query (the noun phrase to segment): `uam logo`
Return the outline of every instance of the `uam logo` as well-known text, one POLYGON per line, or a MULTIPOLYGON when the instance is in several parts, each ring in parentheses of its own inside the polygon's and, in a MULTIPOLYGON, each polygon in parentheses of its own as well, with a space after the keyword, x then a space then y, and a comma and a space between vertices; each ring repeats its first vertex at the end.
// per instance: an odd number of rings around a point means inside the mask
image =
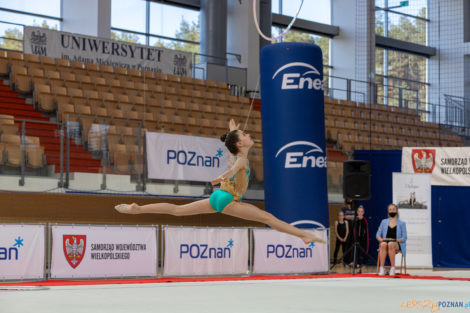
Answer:
POLYGON ((285 150, 292 147, 297 147, 301 146, 308 147, 301 150, 309 150, 305 152, 298 151, 294 152, 289 152, 285 153, 285 157, 284 168, 308 168, 306 167, 314 168, 316 167, 321 168, 327 168, 327 158, 324 154, 323 150, 317 145, 311 142, 307 141, 295 141, 285 145, 281 148, 280 148, 275 157, 276 158, 285 150), (322 155, 310 155, 316 152, 322 155))
POLYGON ((306 70, 302 73, 298 72, 284 73, 282 76, 282 81, 281 90, 307 89, 312 90, 324 90, 323 82, 320 77, 321 75, 319 71, 313 66, 307 63, 301 62, 291 62, 280 67, 274 74, 272 78, 274 80, 279 73, 287 69, 295 67, 296 68, 305 68, 306 70))

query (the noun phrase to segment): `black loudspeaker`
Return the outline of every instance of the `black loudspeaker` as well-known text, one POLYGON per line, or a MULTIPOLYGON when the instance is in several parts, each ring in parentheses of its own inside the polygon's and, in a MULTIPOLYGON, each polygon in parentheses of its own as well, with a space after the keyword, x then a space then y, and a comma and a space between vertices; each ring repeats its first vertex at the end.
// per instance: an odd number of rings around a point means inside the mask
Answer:
POLYGON ((344 162, 343 167, 343 198, 348 199, 367 200, 371 198, 370 191, 370 163, 367 161, 353 160, 355 161, 348 161, 344 162))

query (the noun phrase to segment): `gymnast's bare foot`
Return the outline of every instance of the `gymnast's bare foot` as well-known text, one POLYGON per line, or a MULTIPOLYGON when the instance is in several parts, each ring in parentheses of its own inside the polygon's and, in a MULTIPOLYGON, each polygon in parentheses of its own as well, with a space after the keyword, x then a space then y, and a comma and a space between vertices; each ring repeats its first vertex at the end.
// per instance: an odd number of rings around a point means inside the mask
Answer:
POLYGON ((322 244, 326 244, 326 241, 321 238, 310 233, 307 233, 309 234, 303 237, 302 236, 302 241, 303 240, 305 244, 309 244, 313 242, 322 243, 322 244))
POLYGON ((115 208, 118 212, 126 214, 137 214, 141 213, 139 211, 140 207, 135 203, 131 203, 133 204, 120 204, 115 206, 115 208))

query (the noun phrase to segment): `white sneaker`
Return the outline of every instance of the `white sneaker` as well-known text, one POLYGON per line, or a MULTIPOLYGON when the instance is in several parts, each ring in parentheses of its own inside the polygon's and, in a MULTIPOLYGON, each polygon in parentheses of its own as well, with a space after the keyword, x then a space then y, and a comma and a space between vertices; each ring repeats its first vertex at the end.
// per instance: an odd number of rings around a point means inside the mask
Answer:
POLYGON ((395 267, 391 267, 390 270, 389 275, 391 276, 395 276, 396 274, 396 272, 395 267))
POLYGON ((381 276, 385 276, 385 268, 384 267, 380 267, 378 275, 381 276))

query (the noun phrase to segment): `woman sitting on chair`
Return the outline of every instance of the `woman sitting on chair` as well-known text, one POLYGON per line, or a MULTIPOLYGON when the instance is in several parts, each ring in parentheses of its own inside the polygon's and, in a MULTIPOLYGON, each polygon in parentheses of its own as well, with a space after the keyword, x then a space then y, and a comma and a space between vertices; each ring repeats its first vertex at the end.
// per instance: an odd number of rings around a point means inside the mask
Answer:
POLYGON ((388 214, 389 218, 382 220, 377 233, 376 237, 380 244, 379 253, 380 268, 379 272, 379 276, 385 276, 385 270, 384 266, 387 254, 389 255, 391 266, 389 274, 393 277, 396 273, 395 268, 395 257, 396 253, 401 252, 404 258, 406 258, 406 242, 407 238, 406 223, 403 221, 398 219, 398 210, 396 204, 388 204, 388 214))

